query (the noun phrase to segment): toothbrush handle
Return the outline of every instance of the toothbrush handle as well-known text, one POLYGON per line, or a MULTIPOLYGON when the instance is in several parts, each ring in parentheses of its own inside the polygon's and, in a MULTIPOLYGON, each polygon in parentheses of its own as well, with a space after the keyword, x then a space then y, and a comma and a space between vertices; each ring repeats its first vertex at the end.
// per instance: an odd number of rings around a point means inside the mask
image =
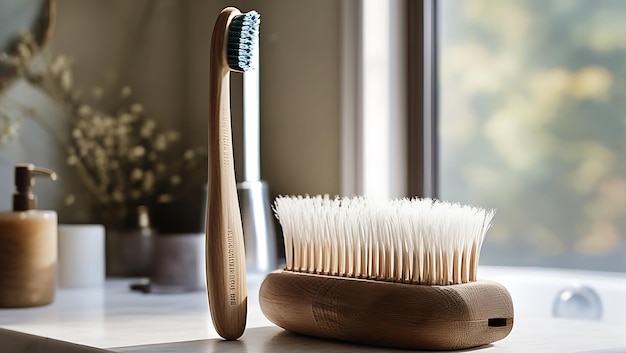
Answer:
POLYGON ((222 55, 225 39, 225 35, 231 19, 239 13, 223 11, 216 22, 211 47, 209 143, 209 183, 206 238, 206 269, 209 306, 214 326, 218 334, 228 340, 235 340, 243 334, 246 324, 247 300, 245 252, 241 219, 236 186, 233 158, 230 105, 229 69, 222 55))

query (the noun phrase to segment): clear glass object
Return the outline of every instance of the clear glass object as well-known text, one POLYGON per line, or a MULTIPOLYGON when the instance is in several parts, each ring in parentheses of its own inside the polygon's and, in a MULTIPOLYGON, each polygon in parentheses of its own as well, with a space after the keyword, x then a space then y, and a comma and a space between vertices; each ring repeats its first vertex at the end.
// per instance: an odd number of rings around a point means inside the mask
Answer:
POLYGON ((562 290, 555 299, 553 306, 553 317, 580 319, 591 320, 601 320, 603 312, 601 300, 599 295, 593 288, 582 285, 577 285, 562 290))
POLYGON ((134 277, 148 277, 152 274, 153 266, 154 239, 157 231, 151 224, 148 206, 138 206, 135 211, 133 220, 136 222, 133 227, 121 233, 121 247, 124 275, 134 277))

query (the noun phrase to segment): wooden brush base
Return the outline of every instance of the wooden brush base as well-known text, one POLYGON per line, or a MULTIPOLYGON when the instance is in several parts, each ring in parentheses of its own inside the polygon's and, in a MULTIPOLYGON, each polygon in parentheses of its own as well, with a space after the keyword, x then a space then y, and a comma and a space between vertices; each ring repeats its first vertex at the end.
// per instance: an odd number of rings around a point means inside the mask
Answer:
POLYGON ((266 317, 275 324, 287 330, 307 335, 369 345, 410 349, 455 350, 485 345, 502 339, 508 335, 513 325, 513 306, 511 298, 506 288, 495 282, 482 280, 468 283, 445 286, 427 286, 299 273, 279 270, 268 274, 260 289, 260 306, 266 317))

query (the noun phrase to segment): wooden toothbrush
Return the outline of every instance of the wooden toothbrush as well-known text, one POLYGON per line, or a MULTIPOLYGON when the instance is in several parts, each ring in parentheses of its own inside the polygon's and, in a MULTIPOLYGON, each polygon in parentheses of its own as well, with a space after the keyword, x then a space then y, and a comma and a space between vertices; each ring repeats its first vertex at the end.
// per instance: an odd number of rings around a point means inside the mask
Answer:
POLYGON ((245 330, 247 311, 246 267, 243 234, 234 169, 232 142, 230 103, 230 71, 241 72, 251 69, 254 44, 258 39, 259 15, 255 10, 243 14, 233 6, 223 9, 215 23, 211 42, 210 59, 210 106, 209 129, 209 177, 206 236, 206 273, 209 305, 213 323, 218 334, 225 339, 234 340, 240 337, 245 330))
POLYGON ((463 349, 489 344, 507 336, 513 326, 513 307, 511 298, 506 288, 495 282, 477 279, 476 274, 480 249, 494 212, 478 208, 425 199, 378 201, 360 197, 346 198, 308 197, 279 197, 275 202, 275 210, 283 230, 286 254, 286 268, 269 274, 261 285, 259 298, 262 311, 270 321, 288 330, 302 334, 369 345, 409 349, 448 350, 463 349))

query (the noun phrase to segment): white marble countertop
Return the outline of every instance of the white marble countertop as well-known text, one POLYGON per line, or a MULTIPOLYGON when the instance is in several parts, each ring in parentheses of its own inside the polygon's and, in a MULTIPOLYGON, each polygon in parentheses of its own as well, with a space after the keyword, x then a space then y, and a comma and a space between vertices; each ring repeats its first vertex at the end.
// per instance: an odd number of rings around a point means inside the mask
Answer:
MULTIPOLYGON (((206 290, 179 294, 146 294, 129 290, 129 284, 137 282, 137 279, 108 279, 104 288, 72 289, 57 289, 55 300, 51 305, 40 307, 16 309, 0 309, 0 328, 101 348, 128 346, 211 338, 219 337, 212 324, 208 308, 206 290)), ((261 279, 252 277, 248 282, 249 302, 247 328, 272 325, 261 313, 258 303, 258 290, 261 279)))
MULTIPOLYGON (((204 291, 182 294, 145 294, 129 291, 130 280, 108 280, 105 288, 89 289, 59 289, 54 304, 45 307, 22 309, 0 309, 0 353, 43 352, 57 353, 86 352, 118 352, 149 353, 172 352, 204 353, 215 352, 356 352, 382 352, 387 350, 341 343, 306 337, 286 332, 267 321, 259 309, 257 295, 259 281, 253 279, 249 285, 249 312, 246 332, 239 341, 227 342, 220 339, 212 326, 204 291)), ((482 348, 486 352, 626 352, 626 327, 601 322, 517 316, 512 333, 503 340, 482 348)))

